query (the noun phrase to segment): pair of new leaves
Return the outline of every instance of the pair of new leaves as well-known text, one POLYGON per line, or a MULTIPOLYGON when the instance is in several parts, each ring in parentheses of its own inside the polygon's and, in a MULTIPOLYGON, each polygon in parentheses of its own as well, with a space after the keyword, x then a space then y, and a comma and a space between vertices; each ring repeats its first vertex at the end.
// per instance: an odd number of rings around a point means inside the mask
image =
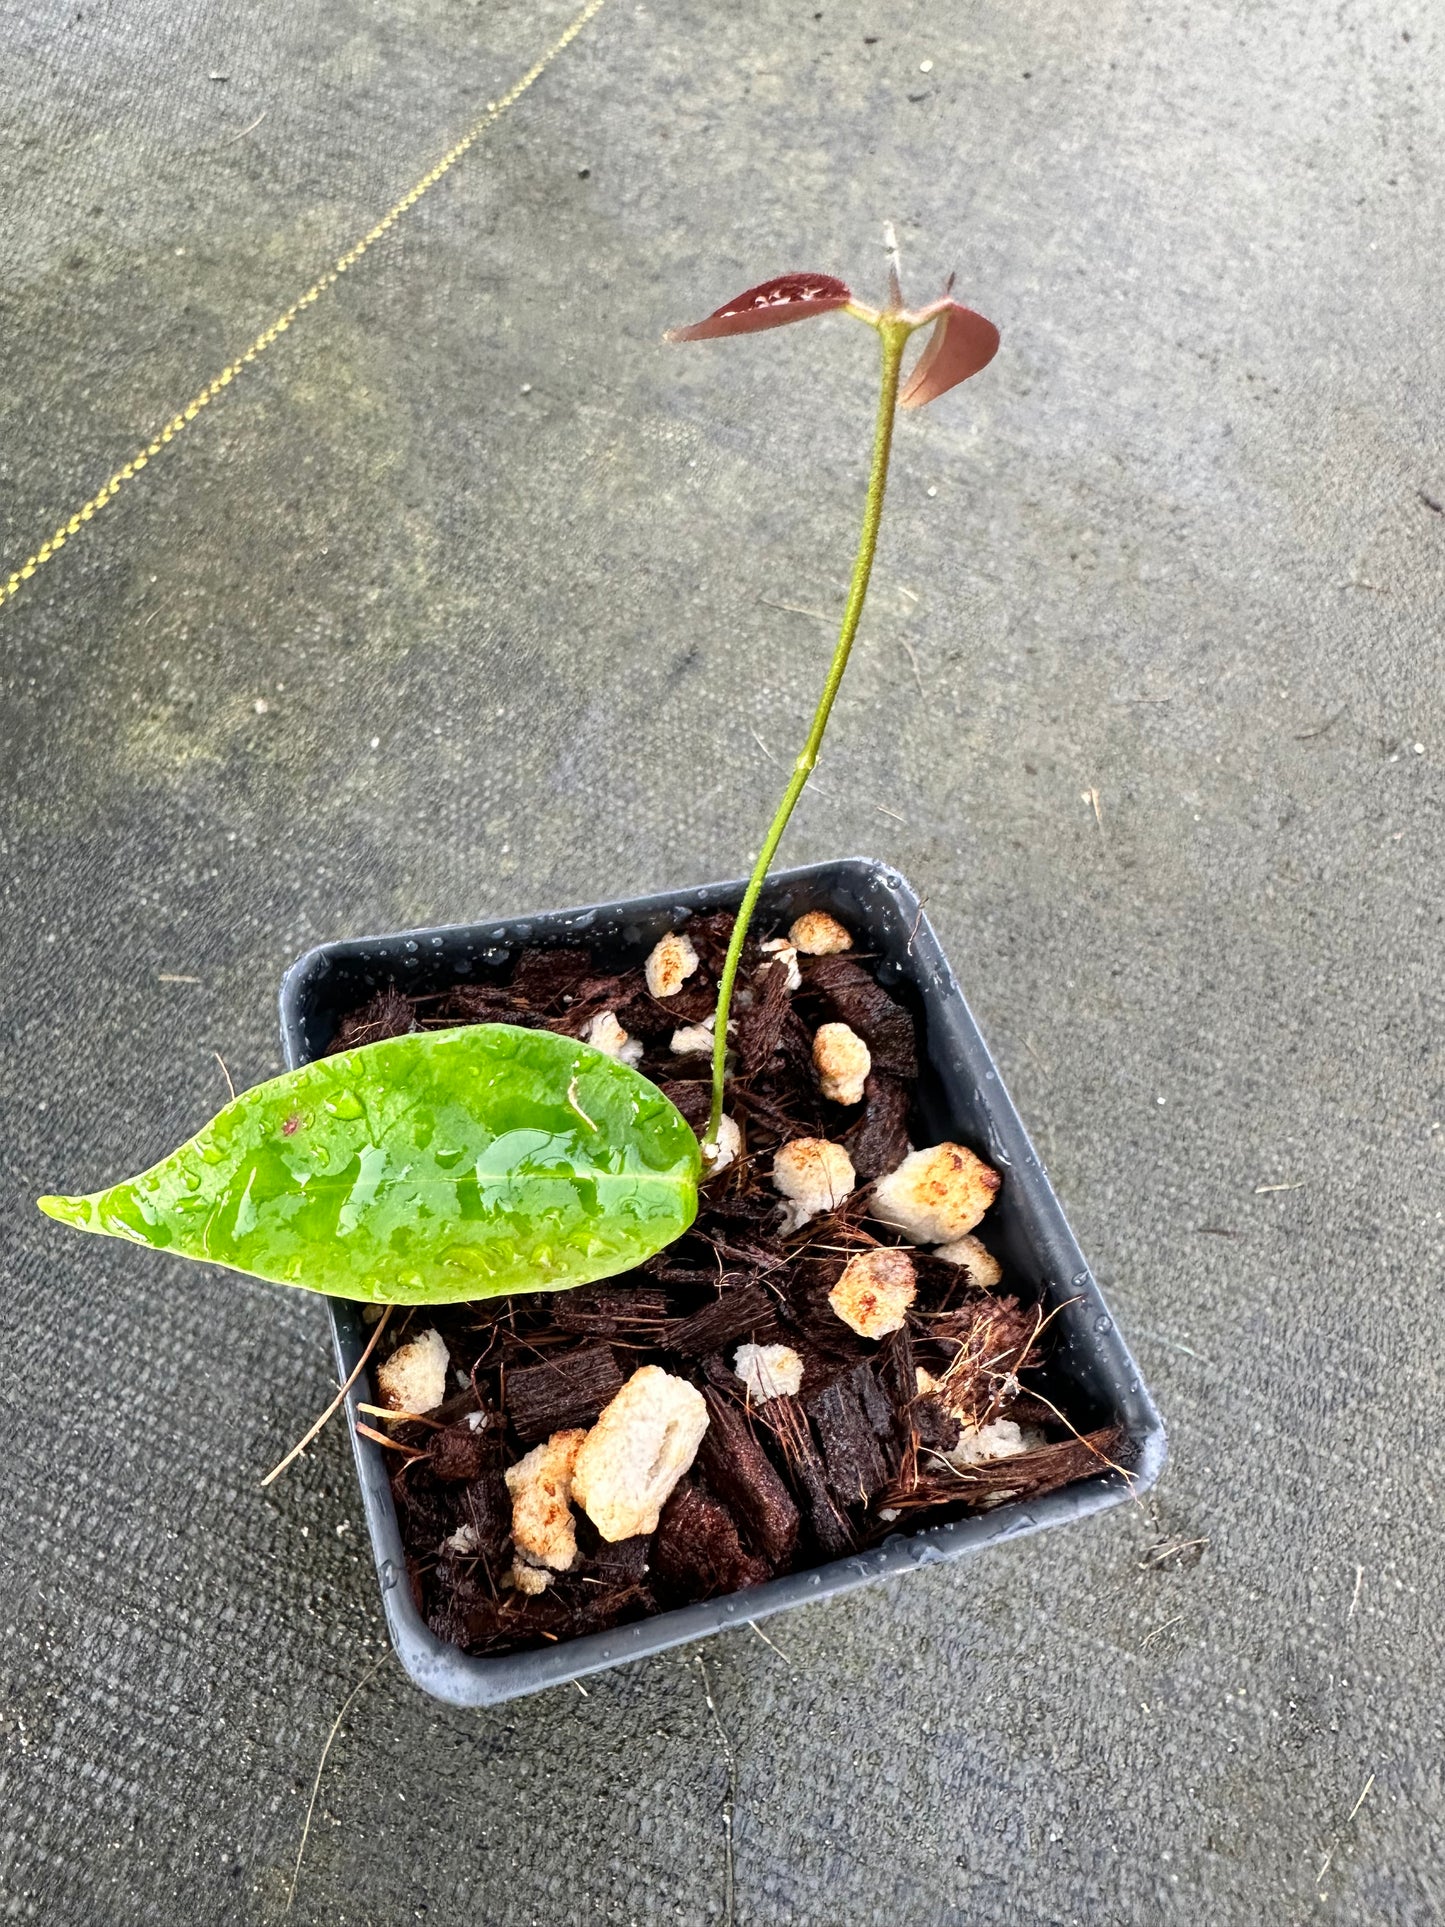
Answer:
MULTIPOLYGON (((698 1139, 676 1108, 640 1073, 571 1038, 503 1024, 398 1037, 304 1066, 241 1095, 179 1150, 136 1178, 89 1196, 45 1196, 40 1209, 62 1222, 320 1292, 372 1302, 435 1304, 579 1285, 629 1269, 681 1236, 695 1218, 701 1163, 698 1139)), ((692 341, 754 332, 846 309, 876 326, 890 322, 909 331, 931 323, 933 334, 899 395, 900 406, 920 407, 986 366, 998 347, 997 329, 949 296, 913 316, 897 300, 881 315, 860 307, 844 282, 825 275, 789 275, 758 285, 669 339, 692 341)))
MULTIPOLYGON (((883 317, 859 305, 849 287, 838 278, 825 275, 788 274, 750 288, 701 321, 669 331, 668 341, 691 342, 759 331, 846 309, 876 325, 883 317)), ((902 312, 900 302, 895 315, 912 330, 931 324, 931 334, 923 352, 899 394, 899 406, 912 408, 926 405, 981 370, 991 361, 999 346, 999 331, 985 317, 946 296, 915 315, 902 312)))

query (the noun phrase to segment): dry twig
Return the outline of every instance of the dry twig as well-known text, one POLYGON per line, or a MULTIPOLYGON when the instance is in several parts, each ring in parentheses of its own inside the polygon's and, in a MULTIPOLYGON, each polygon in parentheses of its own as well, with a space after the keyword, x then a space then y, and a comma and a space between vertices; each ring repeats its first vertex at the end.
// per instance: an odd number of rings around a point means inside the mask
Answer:
POLYGON ((428 1456, 424 1452, 358 1421, 354 1423, 356 1433, 372 1442, 407 1455, 409 1464, 428 1456))
POLYGON ((750 1627, 759 1638, 766 1645, 786 1664, 791 1667, 795 1664, 789 1659, 761 1629, 755 1620, 748 1621, 750 1627))
POLYGON ((1348 1613, 1346 1619, 1353 1619, 1359 1603, 1363 1582, 1364 1568, 1362 1564, 1357 1564, 1354 1589, 1348 1613))
POLYGON ((351 1690, 344 1701, 329 1732, 317 1767, 289 1890, 285 1910, 289 1913, 292 1907, 324 1769, 331 1748, 339 1733, 344 1717, 359 1694, 389 1657, 389 1652, 384 1651, 351 1690))
POLYGON ((1354 1805, 1342 1826, 1336 1832, 1316 1874, 1316 1882, 1323 1879, 1330 1866, 1343 1834, 1356 1817, 1375 1782, 1376 1775, 1373 1770, 1369 1775, 1354 1805))
POLYGON ((362 1372, 385 1330, 393 1308, 389 1304, 384 1310, 356 1366, 340 1388, 335 1398, 302 1438, 261 1482, 263 1488, 270 1485, 311 1443, 345 1400, 347 1394, 362 1372))
POLYGON ((725 1882, 724 1927, 734 1927, 734 1861, 733 1820, 736 1789, 736 1764, 733 1749, 723 1726, 712 1694, 705 1659, 699 1654, 697 1661, 703 1682, 705 1697, 726 1759, 727 1779, 722 1811, 725 1846, 725 1882))

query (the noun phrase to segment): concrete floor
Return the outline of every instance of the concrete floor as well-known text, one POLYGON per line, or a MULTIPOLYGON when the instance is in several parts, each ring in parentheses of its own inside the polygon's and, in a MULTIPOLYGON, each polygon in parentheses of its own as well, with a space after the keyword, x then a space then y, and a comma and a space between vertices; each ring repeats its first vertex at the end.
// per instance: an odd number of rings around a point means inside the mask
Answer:
MULTIPOLYGON (((736 1921, 852 1924, 1421 1922, 1445 1919, 1440 1370, 1445 1085, 1439 1009, 1445 520, 1441 16, 1423 0, 927 3, 922 0, 616 0, 450 177, 0 613, 0 1236, 10 1331, 0 1368, 10 1488, 1 1519, 0 1918, 55 1925, 280 1920, 317 1764, 338 1709, 384 1649, 344 1438, 336 1431, 277 1488, 256 1481, 329 1395, 323 1312, 307 1298, 65 1235, 31 1210, 35 1191, 90 1186, 169 1149, 238 1086, 277 1068, 274 990, 286 961, 321 936, 536 907, 738 872, 802 732, 851 556, 872 403, 870 341, 843 320, 684 353, 657 338, 757 277, 800 265, 879 285, 879 222, 893 216, 920 296, 950 268, 1005 335, 988 373, 902 428, 874 599, 821 771, 786 853, 883 855, 920 887, 1172 1430, 1172 1464, 1147 1506, 773 1622, 708 1646, 680 1653, 489 1715, 425 1703, 387 1664, 361 1688, 331 1749, 290 1918, 299 1923, 692 1923, 727 1919, 723 1810, 735 1762, 736 1921)), ((21 559, 415 179, 568 19, 557 0, 298 0, 284 8, 21 1, 8 14, 0 164, 0 559, 21 559)))

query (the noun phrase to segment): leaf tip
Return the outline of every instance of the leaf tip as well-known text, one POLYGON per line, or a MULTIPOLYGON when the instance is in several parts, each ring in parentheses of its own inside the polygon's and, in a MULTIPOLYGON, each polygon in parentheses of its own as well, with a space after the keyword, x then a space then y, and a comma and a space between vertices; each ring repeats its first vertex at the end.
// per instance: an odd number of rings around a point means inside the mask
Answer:
POLYGON ((94 1208, 93 1200, 87 1197, 61 1194, 48 1194, 36 1198, 36 1204, 42 1213, 56 1221, 84 1229, 92 1228, 94 1208))

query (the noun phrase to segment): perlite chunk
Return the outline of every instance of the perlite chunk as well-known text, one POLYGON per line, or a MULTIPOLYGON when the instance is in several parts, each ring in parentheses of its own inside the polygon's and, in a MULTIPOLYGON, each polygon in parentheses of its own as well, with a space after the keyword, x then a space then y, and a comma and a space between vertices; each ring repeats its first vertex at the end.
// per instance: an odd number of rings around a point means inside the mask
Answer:
POLYGON ((852 948, 853 939, 847 929, 827 912, 814 910, 803 914, 792 925, 789 934, 790 941, 801 954, 816 956, 839 954, 852 948))
POLYGON ((577 1554, 575 1523, 570 1507, 575 1463, 588 1433, 578 1428, 556 1432, 505 1471, 505 1481, 513 1503, 512 1536, 519 1557, 527 1563, 560 1572, 570 1568, 577 1554))
POLYGON ((965 1268, 969 1275, 969 1282, 977 1288, 990 1289, 1000 1284, 1003 1274, 1002 1266, 975 1235, 966 1235, 949 1243, 937 1246, 933 1255, 946 1262, 965 1268))
POLYGON ((979 1224, 1001 1185, 1000 1175, 964 1146, 948 1142, 908 1154, 895 1170, 876 1182, 871 1213, 877 1220, 900 1230, 913 1244, 940 1244, 956 1241, 979 1224))
POLYGON ((571 1473, 571 1493, 605 1540, 613 1543, 656 1530, 661 1508, 692 1464, 708 1423, 707 1406, 695 1386, 653 1364, 636 1370, 584 1438, 571 1473))
POLYGON ((715 1015, 702 1022, 680 1027, 673 1031, 669 1047, 672 1054, 680 1056, 711 1056, 715 1041, 715 1015))
MULTIPOLYGON (((715 1176, 733 1164, 741 1148, 742 1139, 740 1126, 734 1117, 725 1113, 720 1119, 715 1149, 707 1168, 707 1176, 715 1176)), ((707 1156, 707 1146, 703 1153, 707 1156)))
POLYGON ((788 1202, 784 1228, 790 1231, 838 1205, 852 1193, 857 1178, 846 1149, 824 1139, 800 1138, 783 1145, 775 1155, 772 1173, 773 1186, 788 1202))
POLYGON ((840 1319, 862 1338, 879 1339, 901 1329, 916 1295, 915 1264, 907 1251, 896 1247, 880 1247, 851 1256, 829 1294, 829 1303, 840 1319))
POLYGON ((860 1103, 864 1096, 866 1080, 871 1069, 871 1056, 867 1044, 845 1023, 830 1022, 822 1024, 815 1034, 812 1047, 812 1060, 823 1096, 841 1105, 850 1106, 860 1103))
POLYGON ((951 1465, 960 1469, 973 1465, 1017 1457, 1029 1450, 1032 1442, 1015 1421, 999 1418, 981 1427, 963 1426, 956 1446, 944 1456, 951 1465))
POLYGON ((798 1353, 786 1345, 745 1343, 737 1347, 733 1362, 734 1373, 743 1381, 751 1398, 760 1404, 775 1398, 799 1392, 803 1376, 803 1362, 798 1353))
POLYGON ((653 948, 645 962, 645 976, 648 990, 656 998, 667 998, 678 994, 684 982, 698 969, 699 956, 690 939, 682 932, 667 932, 653 948))
POLYGON ((787 940, 778 938, 765 941, 759 947, 768 961, 760 968, 765 969, 771 968, 773 963, 782 964, 787 974, 786 988, 791 992, 800 989, 802 980, 797 958, 797 948, 787 940))
POLYGON ((641 1061, 645 1051, 642 1041, 632 1037, 622 1026, 613 1011, 607 1010, 595 1017, 582 1033, 582 1040, 615 1060, 635 1068, 641 1061))
POLYGON ((446 1379, 449 1357, 445 1343, 436 1329, 428 1329, 399 1347, 377 1368, 375 1384, 379 1403, 394 1411, 424 1414, 442 1404, 446 1396, 446 1379))
POLYGON ((516 1591, 526 1596, 538 1596, 546 1590, 553 1580, 553 1572, 543 1567, 534 1566, 517 1556, 513 1561, 509 1576, 516 1591))

